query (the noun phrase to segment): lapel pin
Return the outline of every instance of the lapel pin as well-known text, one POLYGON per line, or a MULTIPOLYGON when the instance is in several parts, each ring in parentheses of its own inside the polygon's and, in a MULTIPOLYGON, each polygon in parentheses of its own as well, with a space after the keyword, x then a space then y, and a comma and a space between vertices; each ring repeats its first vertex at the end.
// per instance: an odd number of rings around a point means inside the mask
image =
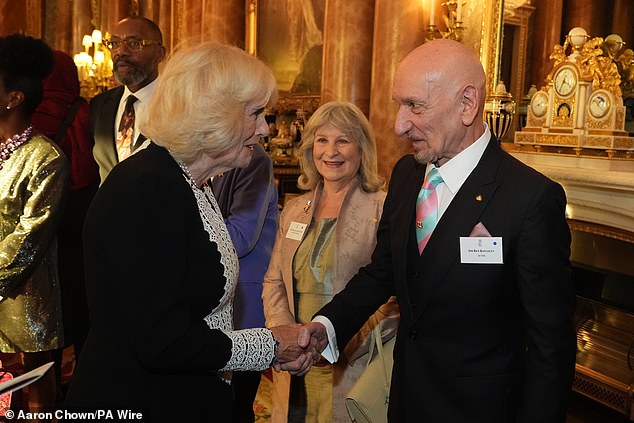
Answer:
POLYGON ((304 213, 307 215, 311 207, 312 201, 310 200, 309 199, 303 209, 304 213))
POLYGON ((476 201, 481 202, 483 199, 482 195, 480 194, 478 194, 475 198, 476 201))

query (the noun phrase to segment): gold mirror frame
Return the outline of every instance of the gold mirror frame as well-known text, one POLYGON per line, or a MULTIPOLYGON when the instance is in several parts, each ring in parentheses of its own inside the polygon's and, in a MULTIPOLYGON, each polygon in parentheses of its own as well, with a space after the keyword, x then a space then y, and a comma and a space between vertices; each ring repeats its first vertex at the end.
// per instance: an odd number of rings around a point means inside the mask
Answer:
POLYGON ((503 21, 504 0, 469 0, 464 2, 463 8, 464 26, 464 30, 462 42, 473 49, 478 55, 486 73, 487 80, 486 85, 487 93, 493 93, 499 80, 503 21))
MULTIPOLYGON (((277 114, 294 113, 300 109, 308 113, 309 115, 313 113, 319 105, 321 96, 320 92, 298 93, 289 93, 284 91, 280 94, 280 98, 272 112, 277 114)), ((246 0, 246 12, 245 17, 246 21, 245 48, 248 53, 253 55, 258 56, 259 8, 261 4, 258 0, 246 0)))
POLYGON ((252 55, 257 56, 257 36, 258 24, 257 20, 258 10, 258 5, 257 0, 246 0, 246 15, 245 13, 246 23, 245 27, 246 32, 245 43, 245 48, 248 53, 252 55))
MULTIPOLYGON (((502 43, 504 0, 482 0, 476 1, 472 0, 466 2, 464 7, 465 27, 463 42, 472 47, 475 52, 479 54, 480 60, 483 65, 487 78, 487 93, 493 93, 499 80, 502 43)), ((258 32, 258 0, 246 0, 246 12, 245 16, 246 22, 246 51, 257 56, 258 32)), ((301 95, 284 94, 281 99, 282 103, 290 107, 307 102, 312 105, 319 103, 320 94, 301 95)))
POLYGON ((486 73, 487 79, 487 92, 493 94, 499 81, 502 44, 503 22, 503 0, 488 0, 483 18, 482 33, 483 44, 480 51, 480 57, 486 73))

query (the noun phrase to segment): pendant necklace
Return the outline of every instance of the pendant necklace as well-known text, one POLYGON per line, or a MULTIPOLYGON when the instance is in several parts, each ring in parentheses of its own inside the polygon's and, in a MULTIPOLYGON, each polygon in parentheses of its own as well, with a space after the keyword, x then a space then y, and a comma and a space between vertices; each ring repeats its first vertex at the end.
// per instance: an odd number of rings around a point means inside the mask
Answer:
POLYGON ((0 169, 2 169, 4 162, 8 160, 11 156, 14 151, 22 145, 29 141, 33 130, 33 126, 29 125, 21 134, 16 134, 10 138, 0 144, 0 169))

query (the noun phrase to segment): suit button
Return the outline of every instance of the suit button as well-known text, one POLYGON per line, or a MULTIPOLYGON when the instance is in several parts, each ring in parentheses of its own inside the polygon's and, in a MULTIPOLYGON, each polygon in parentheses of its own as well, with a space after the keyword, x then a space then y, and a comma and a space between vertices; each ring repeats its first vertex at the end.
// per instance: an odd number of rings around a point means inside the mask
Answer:
POLYGON ((413 329, 411 330, 410 330, 409 334, 409 338, 411 339, 415 339, 417 335, 417 331, 413 329))

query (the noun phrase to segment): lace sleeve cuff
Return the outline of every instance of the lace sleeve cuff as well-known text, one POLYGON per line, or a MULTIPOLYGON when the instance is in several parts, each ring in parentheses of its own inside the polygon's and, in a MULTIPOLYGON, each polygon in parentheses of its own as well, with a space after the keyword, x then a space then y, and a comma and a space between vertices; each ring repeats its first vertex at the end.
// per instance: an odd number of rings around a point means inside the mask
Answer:
POLYGON ((275 356, 275 342, 271 330, 264 328, 254 328, 235 331, 225 332, 232 342, 232 350, 231 357, 226 365, 220 371, 259 371, 267 369, 272 362, 275 356))

